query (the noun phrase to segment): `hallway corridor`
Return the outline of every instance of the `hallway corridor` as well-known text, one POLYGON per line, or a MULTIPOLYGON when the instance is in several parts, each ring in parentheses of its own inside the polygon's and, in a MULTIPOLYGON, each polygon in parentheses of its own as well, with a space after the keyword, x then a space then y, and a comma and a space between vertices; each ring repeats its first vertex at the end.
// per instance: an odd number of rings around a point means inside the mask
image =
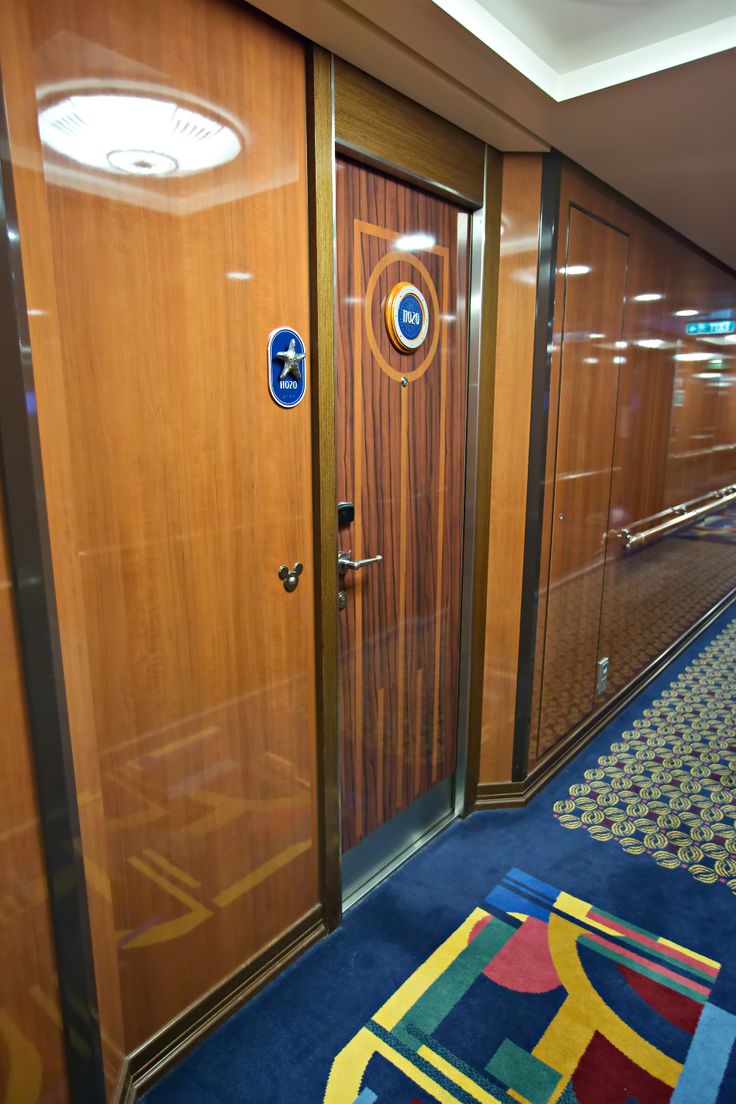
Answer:
POLYGON ((320 943, 185 1059, 146 1096, 147 1104, 321 1104, 419 1104, 480 1101, 581 1104, 721 1104, 736 1100, 736 965, 733 954, 736 883, 736 807, 733 796, 736 755, 736 614, 724 613, 525 808, 477 813, 442 834, 346 916, 343 927, 320 943))

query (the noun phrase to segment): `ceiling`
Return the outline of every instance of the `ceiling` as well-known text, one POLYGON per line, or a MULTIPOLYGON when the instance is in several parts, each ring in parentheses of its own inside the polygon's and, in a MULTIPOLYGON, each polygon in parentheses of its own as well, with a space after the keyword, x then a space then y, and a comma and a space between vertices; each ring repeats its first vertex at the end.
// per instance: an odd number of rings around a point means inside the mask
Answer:
POLYGON ((736 270, 736 219, 733 214, 736 184, 736 0, 398 0, 254 0, 257 6, 303 34, 501 150, 539 151, 555 147, 736 270))
POLYGON ((435 4, 511 64, 555 100, 565 100, 736 47, 736 9, 733 0, 434 0, 435 4))

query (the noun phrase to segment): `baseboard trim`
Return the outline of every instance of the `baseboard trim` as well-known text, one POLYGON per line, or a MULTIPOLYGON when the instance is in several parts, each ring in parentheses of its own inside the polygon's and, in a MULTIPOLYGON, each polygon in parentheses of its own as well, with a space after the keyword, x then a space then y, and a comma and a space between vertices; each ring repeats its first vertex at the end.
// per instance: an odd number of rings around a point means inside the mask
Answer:
POLYGON ((126 1057, 112 1104, 136 1104, 142 1094, 167 1072, 191 1049, 251 998, 317 941, 327 934, 322 907, 318 905, 259 954, 216 985, 148 1040, 126 1057))
POLYGON ((474 810, 523 807, 565 767, 573 757, 624 709, 715 621, 732 605, 736 604, 736 588, 727 595, 633 680, 567 736, 543 759, 536 765, 522 782, 479 783, 474 810))
POLYGON ((477 795, 473 811, 485 808, 513 808, 524 804, 525 782, 495 782, 478 784, 477 795))

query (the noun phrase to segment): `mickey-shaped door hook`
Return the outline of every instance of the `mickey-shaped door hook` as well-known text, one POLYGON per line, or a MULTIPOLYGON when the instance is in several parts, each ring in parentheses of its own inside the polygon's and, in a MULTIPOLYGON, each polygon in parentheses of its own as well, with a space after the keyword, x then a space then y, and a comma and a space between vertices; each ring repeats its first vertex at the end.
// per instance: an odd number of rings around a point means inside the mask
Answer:
POLYGON ((299 578, 303 571, 303 564, 297 561, 291 569, 286 565, 282 565, 278 570, 278 577, 282 580, 284 589, 291 594, 297 587, 299 582, 299 578))

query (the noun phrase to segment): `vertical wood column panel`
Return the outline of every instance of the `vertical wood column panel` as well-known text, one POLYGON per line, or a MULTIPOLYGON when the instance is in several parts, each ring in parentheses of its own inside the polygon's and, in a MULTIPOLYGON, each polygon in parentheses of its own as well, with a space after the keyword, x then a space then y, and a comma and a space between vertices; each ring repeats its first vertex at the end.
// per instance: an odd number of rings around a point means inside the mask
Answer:
POLYGON ((480 776, 485 783, 511 778, 516 700, 523 563, 526 505, 532 378, 535 332, 542 168, 540 155, 506 155, 503 160, 501 219, 503 229, 500 250, 493 426, 493 439, 483 711, 482 715, 480 776))

